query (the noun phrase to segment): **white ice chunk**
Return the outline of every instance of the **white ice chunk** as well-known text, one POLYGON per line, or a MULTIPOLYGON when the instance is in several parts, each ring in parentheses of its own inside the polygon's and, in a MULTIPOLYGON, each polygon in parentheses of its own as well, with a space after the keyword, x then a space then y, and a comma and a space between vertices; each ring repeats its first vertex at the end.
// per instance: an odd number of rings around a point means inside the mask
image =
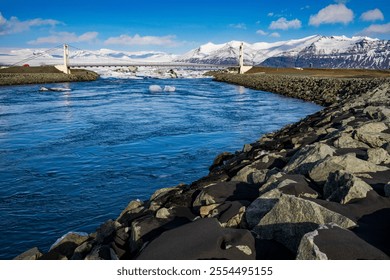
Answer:
POLYGON ((149 91, 153 93, 157 92, 161 92, 163 91, 161 87, 158 85, 152 85, 150 86, 149 87, 149 91))
POLYGON ((165 92, 175 92, 176 90, 177 89, 173 86, 165 86, 164 89, 165 92))

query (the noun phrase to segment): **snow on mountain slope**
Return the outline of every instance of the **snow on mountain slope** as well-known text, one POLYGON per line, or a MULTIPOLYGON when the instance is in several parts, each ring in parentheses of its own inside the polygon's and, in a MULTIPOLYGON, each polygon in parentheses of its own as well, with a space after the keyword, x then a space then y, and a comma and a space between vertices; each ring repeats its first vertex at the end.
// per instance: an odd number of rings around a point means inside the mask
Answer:
MULTIPOLYGON (((248 65, 261 65, 273 67, 302 67, 343 68, 363 68, 386 69, 390 68, 390 41, 386 40, 382 40, 365 37, 354 37, 350 38, 343 36, 337 36, 327 37, 318 35, 314 35, 300 39, 270 43, 261 42, 252 44, 244 43, 244 63, 248 65)), ((182 62, 201 63, 206 63, 234 65, 238 65, 238 53, 240 42, 234 41, 224 44, 217 45, 209 43, 187 53, 177 58, 176 61, 182 62)))
MULTIPOLYGON (((210 43, 203 45, 196 49, 190 51, 183 55, 178 57, 175 61, 181 62, 200 63, 233 64, 237 64, 238 58, 239 47, 241 43, 240 41, 232 41, 227 43, 217 45, 210 43)), ((268 58, 293 49, 301 49, 310 44, 314 40, 320 36, 315 35, 301 39, 271 43, 262 42, 258 43, 250 44, 244 42, 244 61, 246 64, 255 65, 259 64, 268 58)))
POLYGON ((354 37, 350 38, 343 36, 333 36, 331 37, 321 37, 316 41, 298 52, 284 52, 278 55, 269 58, 261 64, 265 66, 277 67, 302 67, 329 68, 357 68, 380 69, 389 69, 390 65, 390 41, 386 40, 382 40, 365 37, 354 37))
MULTIPOLYGON (((87 50, 71 49, 69 58, 70 62, 78 64, 83 63, 93 64, 102 63, 118 64, 144 62, 169 62, 175 59, 178 55, 169 54, 162 52, 152 51, 132 52, 118 51, 106 49, 95 50, 91 51, 87 50)), ((44 65, 59 64, 63 64, 63 53, 62 49, 58 49, 49 51, 46 49, 10 49, 2 48, 0 51, 0 65, 10 65, 21 62, 23 63, 27 63, 33 66, 44 65)))

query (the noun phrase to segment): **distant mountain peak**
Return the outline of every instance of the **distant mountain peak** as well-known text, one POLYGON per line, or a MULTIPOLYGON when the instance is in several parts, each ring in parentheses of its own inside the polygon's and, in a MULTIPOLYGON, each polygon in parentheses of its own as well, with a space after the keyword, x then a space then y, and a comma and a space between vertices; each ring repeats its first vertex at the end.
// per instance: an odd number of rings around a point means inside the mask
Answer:
POLYGON ((390 65, 390 41, 358 36, 351 37, 343 36, 331 36, 314 35, 303 38, 270 43, 266 42, 250 43, 238 41, 231 41, 224 44, 215 44, 210 42, 196 49, 176 58, 178 62, 225 64, 238 64, 238 49, 241 43, 244 43, 244 63, 248 65, 259 65, 275 67, 308 67, 333 68, 359 68, 382 69, 389 69, 390 65))

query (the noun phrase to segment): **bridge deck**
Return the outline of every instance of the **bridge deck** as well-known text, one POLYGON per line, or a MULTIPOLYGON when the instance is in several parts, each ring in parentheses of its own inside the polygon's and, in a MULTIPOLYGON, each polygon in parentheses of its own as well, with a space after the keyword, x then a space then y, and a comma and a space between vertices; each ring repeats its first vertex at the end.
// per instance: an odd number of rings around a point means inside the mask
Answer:
POLYGON ((179 67, 188 68, 195 68, 216 69, 223 69, 231 67, 238 67, 238 65, 222 65, 208 64, 186 63, 122 63, 72 63, 68 66, 73 68, 77 68, 100 67, 170 67, 175 68, 179 67))

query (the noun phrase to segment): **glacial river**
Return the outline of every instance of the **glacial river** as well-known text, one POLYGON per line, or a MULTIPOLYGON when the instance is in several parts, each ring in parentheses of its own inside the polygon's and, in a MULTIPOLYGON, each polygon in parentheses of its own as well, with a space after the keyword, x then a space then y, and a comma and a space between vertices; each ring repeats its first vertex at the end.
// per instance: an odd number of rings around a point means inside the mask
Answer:
POLYGON ((22 252, 36 246, 45 251, 60 237, 70 231, 91 232, 108 219, 115 219, 132 199, 148 199, 156 189, 191 182, 207 174, 209 165, 220 152, 241 150, 244 144, 253 142, 265 133, 274 131, 321 109, 316 105, 298 100, 232 85, 214 82, 210 79, 140 80, 102 79, 93 82, 47 85, 54 87, 70 87, 72 92, 39 92, 39 85, 0 87, 0 259, 11 259, 22 252), (149 85, 176 86, 176 92, 149 93, 149 85))

